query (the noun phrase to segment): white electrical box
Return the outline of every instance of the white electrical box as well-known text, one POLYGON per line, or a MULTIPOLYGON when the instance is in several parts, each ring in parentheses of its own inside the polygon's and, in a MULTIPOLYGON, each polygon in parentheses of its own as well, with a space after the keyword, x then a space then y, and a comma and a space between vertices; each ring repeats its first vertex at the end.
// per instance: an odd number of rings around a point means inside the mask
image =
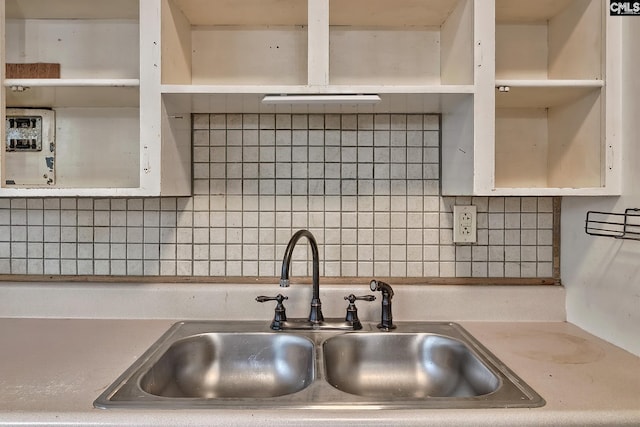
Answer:
POLYGON ((5 132, 6 136, 5 184, 9 186, 38 187, 55 185, 55 114, 53 110, 45 109, 22 109, 8 108, 6 114, 5 132))

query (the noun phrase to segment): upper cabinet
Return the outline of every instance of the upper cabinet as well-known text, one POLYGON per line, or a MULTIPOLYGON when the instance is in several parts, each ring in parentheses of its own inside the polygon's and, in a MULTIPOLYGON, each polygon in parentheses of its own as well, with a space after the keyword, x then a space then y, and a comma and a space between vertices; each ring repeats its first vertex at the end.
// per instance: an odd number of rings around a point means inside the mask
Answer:
POLYGON ((617 40, 607 48, 607 40, 616 39, 614 17, 607 22, 606 2, 595 0, 551 0, 539 2, 497 0, 496 5, 496 60, 495 167, 495 188, 502 191, 522 193, 519 188, 542 194, 615 193, 619 188, 613 163, 615 156, 621 154, 614 147, 615 134, 608 132, 608 126, 614 126, 613 116, 618 114, 613 104, 607 105, 607 98, 614 96, 620 77, 613 68, 607 68, 608 61, 613 65, 617 40))
POLYGON ((394 86, 405 85, 418 86, 456 84, 473 86, 473 8, 470 0, 162 0, 162 83, 166 85, 275 86, 323 86, 344 85, 394 86))
MULTIPOLYGON (((620 95, 620 19, 608 17, 608 2, 597 0, 546 0, 533 2, 525 0, 497 0, 493 3, 495 22, 495 75, 493 79, 494 92, 484 105, 494 109, 493 120, 476 136, 473 147, 465 147, 467 163, 473 164, 474 176, 452 176, 443 183, 443 192, 451 194, 521 195, 614 195, 620 193, 619 99, 620 95)), ((443 169, 448 167, 447 159, 457 160, 453 155, 443 160, 443 169)))
POLYGON ((3 64, 33 64, 37 75, 2 76, 2 133, 8 136, 0 154, 0 196, 106 196, 185 195, 190 193, 191 113, 242 112, 265 113, 377 113, 441 113, 442 193, 446 195, 603 195, 620 193, 619 103, 620 71, 620 18, 609 18, 606 0, 275 0, 0 0, 4 35, 3 64))
MULTIPOLYGON (((173 106, 190 106, 192 112, 255 112, 372 111, 441 112, 443 101, 440 95, 463 94, 472 97, 474 89, 474 19, 473 0, 161 0, 162 94, 173 106), (355 105, 316 103, 316 97, 300 107, 284 102, 274 106, 262 102, 264 95, 294 95, 315 95, 376 94, 382 98, 378 105, 355 105)), ((184 111, 172 110, 177 115, 184 111)))
MULTIPOLYGON (((154 69, 141 45, 147 25, 141 18, 141 7, 147 4, 148 0, 7 0, 2 2, 3 19, 2 98, 2 123, 5 137, 0 154, 0 196, 141 196, 161 194, 161 175, 160 102, 148 97, 153 84, 154 69), (52 129, 43 136, 41 129, 52 129)), ((185 186, 178 193, 187 194, 190 190, 185 186)))

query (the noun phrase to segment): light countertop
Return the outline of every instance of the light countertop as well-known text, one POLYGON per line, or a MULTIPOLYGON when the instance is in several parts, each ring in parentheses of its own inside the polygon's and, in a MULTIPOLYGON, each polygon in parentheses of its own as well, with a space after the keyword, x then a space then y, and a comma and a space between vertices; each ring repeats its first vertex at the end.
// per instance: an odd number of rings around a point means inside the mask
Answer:
POLYGON ((65 425, 222 425, 226 426, 263 425, 390 425, 485 425, 489 426, 560 425, 640 425, 640 359, 565 322, 493 322, 461 321, 463 326, 543 397, 547 403, 544 407, 531 409, 431 410, 215 410, 179 410, 93 409, 92 401, 128 367, 174 322, 170 319, 157 320, 1 318, 0 326, 0 424, 35 423, 65 425))

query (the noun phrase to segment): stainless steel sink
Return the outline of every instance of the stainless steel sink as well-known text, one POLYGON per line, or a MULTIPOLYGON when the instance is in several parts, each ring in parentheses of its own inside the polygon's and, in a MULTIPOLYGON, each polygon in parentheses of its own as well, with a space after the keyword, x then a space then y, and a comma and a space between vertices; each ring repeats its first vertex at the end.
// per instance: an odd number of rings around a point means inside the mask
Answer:
POLYGON ((434 322, 398 322, 394 332, 379 332, 374 323, 363 323, 363 329, 357 332, 321 330, 271 331, 268 322, 182 322, 173 326, 140 358, 95 400, 94 406, 101 408, 129 407, 167 409, 192 408, 327 408, 335 409, 374 408, 386 409, 435 408, 535 407, 544 405, 544 400, 460 326, 454 323, 434 322))
POLYGON ((501 381, 468 347, 458 340, 438 335, 422 333, 375 333, 373 334, 347 334, 330 338, 324 342, 324 357, 327 381, 336 388, 351 394, 380 398, 402 398, 423 399, 431 397, 473 397, 487 395, 498 390, 501 381))
POLYGON ((288 335, 257 333, 234 334, 230 333, 208 333, 182 339, 172 344, 141 378, 140 388, 147 393, 159 396, 185 398, 217 398, 236 397, 259 398, 279 396, 300 391, 313 381, 314 363, 314 347, 312 342, 304 337, 288 335))

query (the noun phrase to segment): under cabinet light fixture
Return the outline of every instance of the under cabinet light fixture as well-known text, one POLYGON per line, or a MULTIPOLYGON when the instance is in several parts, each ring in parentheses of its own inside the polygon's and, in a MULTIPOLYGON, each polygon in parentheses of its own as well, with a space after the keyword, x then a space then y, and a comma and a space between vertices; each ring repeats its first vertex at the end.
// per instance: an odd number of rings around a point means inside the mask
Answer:
POLYGON ((381 100, 380 95, 370 94, 337 94, 335 95, 265 95, 262 100, 262 104, 371 104, 380 102, 381 100))

